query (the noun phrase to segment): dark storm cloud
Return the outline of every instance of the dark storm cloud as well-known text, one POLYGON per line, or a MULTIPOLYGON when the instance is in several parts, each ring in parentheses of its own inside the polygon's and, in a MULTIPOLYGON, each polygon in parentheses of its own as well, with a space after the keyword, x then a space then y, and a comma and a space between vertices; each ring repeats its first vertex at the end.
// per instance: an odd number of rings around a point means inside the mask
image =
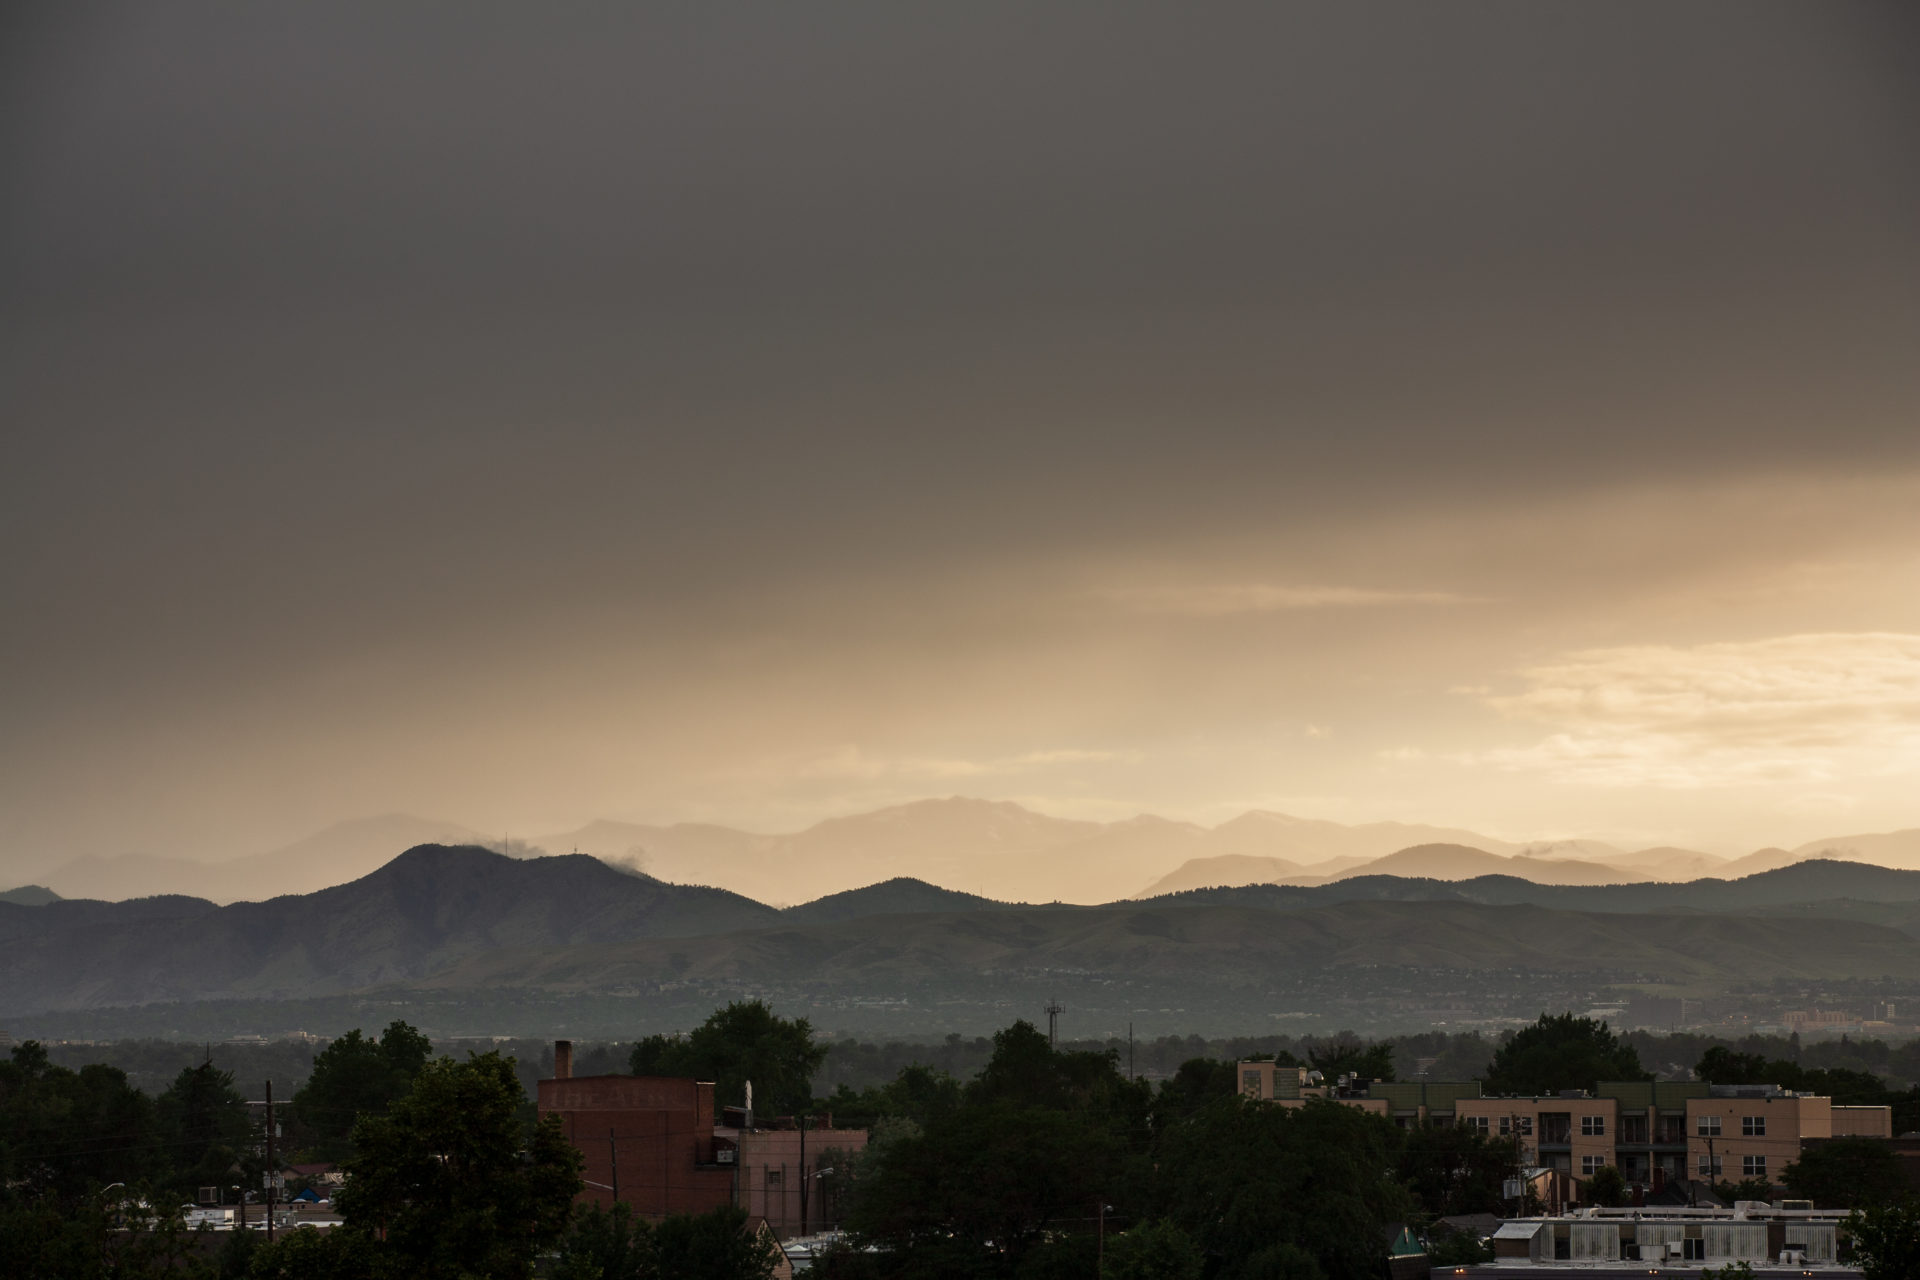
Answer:
POLYGON ((616 611, 666 648, 757 622, 752 593, 866 574, 875 590, 1066 555, 1135 554, 1211 538, 1320 546, 1329 527, 1662 478, 1902 468, 1915 460, 1913 351, 1920 348, 1920 111, 1913 12, 1901 6, 1264 5, 1243 12, 1111 6, 126 6, 17 7, 3 30, 0 371, 8 388, 4 653, 46 718, 191 701, 226 681, 269 689, 286 669, 391 646, 417 671, 457 648, 479 665, 541 662, 531 642, 475 639, 506 611, 566 622, 616 611))

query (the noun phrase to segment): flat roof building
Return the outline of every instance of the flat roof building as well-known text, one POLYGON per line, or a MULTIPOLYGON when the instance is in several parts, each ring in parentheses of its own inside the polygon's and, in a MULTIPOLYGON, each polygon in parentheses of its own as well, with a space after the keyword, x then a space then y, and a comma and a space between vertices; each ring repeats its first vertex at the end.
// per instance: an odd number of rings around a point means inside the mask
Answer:
POLYGON ((1798 1159, 1805 1143, 1841 1135, 1891 1139, 1892 1109, 1884 1106, 1835 1107, 1829 1097, 1796 1093, 1771 1085, 1713 1086, 1703 1082, 1637 1081, 1600 1083, 1594 1091, 1570 1090, 1546 1096, 1486 1096, 1479 1081, 1392 1083, 1341 1078, 1330 1084, 1304 1067, 1246 1060, 1236 1065, 1241 1094, 1291 1107, 1322 1098, 1392 1118, 1404 1128, 1422 1124, 1468 1126, 1492 1137, 1516 1140, 1522 1165, 1585 1180, 1607 1166, 1616 1167, 1629 1185, 1648 1192, 1693 1180, 1710 1183, 1760 1178, 1775 1183, 1784 1169, 1798 1159))

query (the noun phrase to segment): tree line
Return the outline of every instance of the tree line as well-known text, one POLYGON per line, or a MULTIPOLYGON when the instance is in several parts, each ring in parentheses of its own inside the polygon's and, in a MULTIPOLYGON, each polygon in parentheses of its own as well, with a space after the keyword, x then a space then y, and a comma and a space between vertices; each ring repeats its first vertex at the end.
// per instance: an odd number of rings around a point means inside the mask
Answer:
MULTIPOLYGON (((822 1161, 847 1232, 844 1244, 814 1264, 825 1280, 1024 1279, 1094 1275, 1132 1280, 1355 1280, 1377 1276, 1392 1233, 1404 1224, 1431 1238, 1434 1261, 1474 1261, 1480 1242, 1439 1232, 1441 1217, 1514 1210, 1501 1194, 1521 1155, 1511 1142, 1463 1127, 1412 1127, 1326 1101, 1285 1109, 1241 1097, 1233 1058, 1193 1056, 1153 1082, 1127 1070, 1118 1047, 1057 1047, 1024 1020, 995 1034, 972 1070, 910 1060, 885 1081, 815 1093, 828 1053, 807 1024, 749 1000, 724 1007, 686 1037, 649 1037, 632 1045, 627 1070, 715 1080, 721 1101, 735 1101, 751 1079, 761 1114, 832 1113, 872 1133, 865 1151, 822 1161)), ((243 1231, 211 1244, 184 1231, 176 1207, 199 1187, 257 1186, 264 1169, 255 1114, 227 1072, 206 1061, 183 1069, 158 1097, 148 1097, 111 1066, 58 1067, 31 1041, 0 1063, 0 1273, 54 1277, 147 1274, 377 1280, 392 1276, 550 1276, 573 1280, 762 1280, 775 1257, 734 1210, 649 1224, 620 1209, 576 1211, 580 1158, 552 1122, 538 1123, 522 1088, 526 1067, 500 1052, 436 1058, 425 1035, 397 1021, 376 1037, 355 1031, 329 1044, 283 1113, 282 1152, 340 1163, 351 1175, 336 1201, 343 1227, 290 1231, 271 1244, 243 1231)), ((1543 1017, 1495 1045, 1479 1072, 1490 1092, 1537 1094, 1650 1077, 1632 1043, 1600 1023, 1568 1014, 1543 1017)), ((1858 1237, 1891 1258, 1916 1218, 1901 1174, 1883 1145, 1833 1143, 1786 1170, 1786 1186, 1821 1203, 1867 1208, 1858 1237)), ((1865 1099, 1883 1081, 1718 1045, 1703 1053, 1694 1073, 1716 1083, 1779 1083, 1865 1099)), ((1246 1055, 1369 1079, 1392 1078, 1406 1046, 1342 1035, 1246 1055)), ((1617 1175, 1588 1183, 1592 1199, 1618 1194, 1617 1175)))

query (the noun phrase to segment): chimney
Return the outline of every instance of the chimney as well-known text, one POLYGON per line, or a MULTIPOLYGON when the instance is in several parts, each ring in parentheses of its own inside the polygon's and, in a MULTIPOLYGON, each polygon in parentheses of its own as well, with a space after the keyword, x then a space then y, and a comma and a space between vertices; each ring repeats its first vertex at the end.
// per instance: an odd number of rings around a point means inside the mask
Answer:
POLYGON ((572 1045, 570 1040, 556 1040, 554 1047, 554 1079, 570 1079, 572 1075, 572 1045))

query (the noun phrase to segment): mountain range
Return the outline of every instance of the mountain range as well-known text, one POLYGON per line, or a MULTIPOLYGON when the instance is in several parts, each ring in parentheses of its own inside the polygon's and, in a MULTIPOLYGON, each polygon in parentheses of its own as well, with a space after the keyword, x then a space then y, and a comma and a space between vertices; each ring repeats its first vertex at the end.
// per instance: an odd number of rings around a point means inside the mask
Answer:
MULTIPOLYGON (((1454 880, 1493 874, 1516 875, 1536 883, 1573 885, 1741 876, 1823 856, 1920 868, 1920 830, 1827 838, 1788 849, 1765 849, 1735 860, 1671 846, 1627 851, 1598 841, 1512 842, 1457 828, 1390 822, 1350 825, 1254 810, 1212 828, 1148 815, 1106 823, 1055 818, 1012 803, 955 797, 922 801, 824 821, 795 833, 768 836, 710 824, 643 825, 608 821, 497 845, 508 852, 582 853, 674 883, 713 885, 769 903, 809 902, 854 886, 906 877, 995 900, 1086 904, 1222 885, 1273 883, 1315 885, 1357 875, 1385 874, 1454 880)), ((378 869, 398 850, 425 843, 486 844, 489 838, 460 823, 394 814, 342 823, 281 849, 218 863, 133 854, 83 858, 35 871, 36 881, 65 898, 125 898, 183 893, 216 902, 257 901, 346 883, 378 869)))
MULTIPOLYGON (((1600 885, 1538 884, 1505 874, 1450 881, 1387 875, 1352 876, 1322 884, 1218 887, 1089 906, 1008 904, 899 877, 783 910, 722 889, 672 884, 580 854, 514 859, 482 848, 420 845, 353 882, 306 894, 225 906, 187 896, 0 904, 0 1016, 180 1001, 279 1000, 391 989, 568 993, 655 990, 660 983, 799 984, 854 1000, 923 983, 976 992, 1035 974, 1071 974, 1090 982, 1157 982, 1191 989, 1285 981, 1339 969, 1590 975, 1596 980, 1722 985, 1779 978, 1920 980, 1920 872, 1828 861, 1809 862, 1733 880, 1600 885)), ((1470 861, 1475 849, 1434 845, 1435 855, 1470 861)))

